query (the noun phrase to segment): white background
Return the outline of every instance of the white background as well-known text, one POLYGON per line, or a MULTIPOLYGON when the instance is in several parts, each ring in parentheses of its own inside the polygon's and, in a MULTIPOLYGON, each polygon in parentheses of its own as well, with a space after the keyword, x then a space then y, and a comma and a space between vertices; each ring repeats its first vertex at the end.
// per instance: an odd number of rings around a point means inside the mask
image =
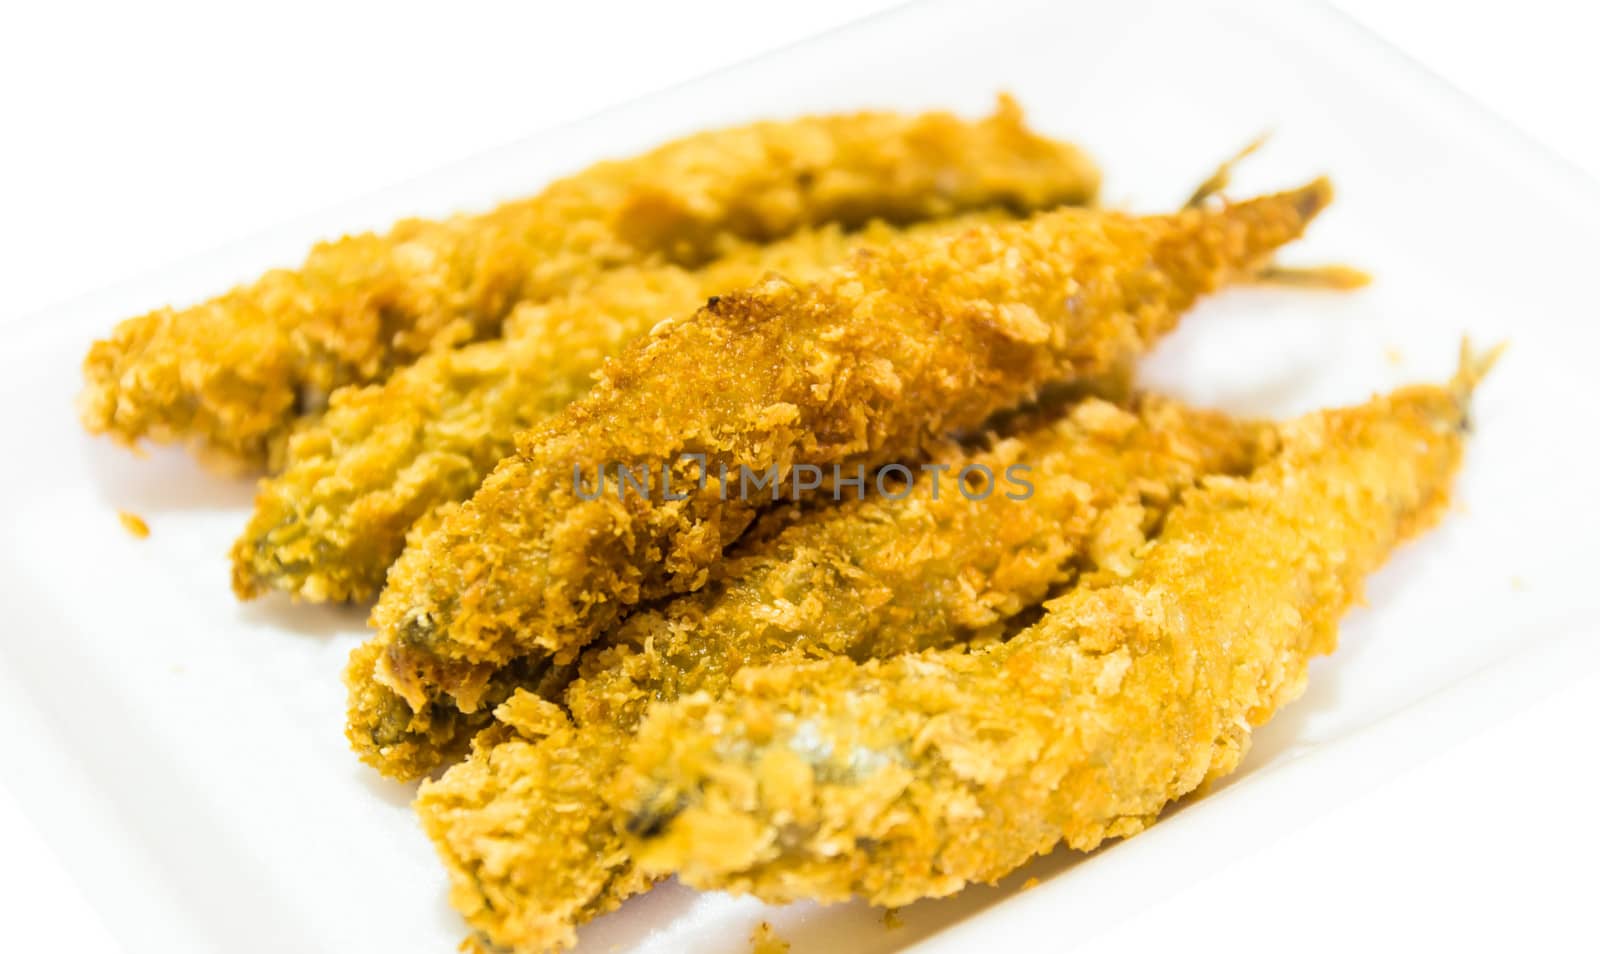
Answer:
MULTIPOLYGON (((293 0, 243 7, 168 0, 130 4, 71 2, 0 5, 0 321, 24 320, 27 312, 188 256, 656 88, 753 56, 890 3, 816 0, 785 9, 721 0, 626 5, 316 3, 293 0)), ((1542 948, 1594 947, 1593 868, 1600 828, 1588 804, 1599 783, 1592 727, 1600 723, 1600 672, 1235 864, 1100 939, 1096 949, 1309 947, 1317 951, 1434 942, 1480 949, 1516 944, 1542 948)), ((1337 5, 1588 173, 1600 178, 1600 131, 1590 99, 1600 84, 1600 21, 1589 4, 1539 0, 1504 3, 1336 0, 1337 5)), ((0 950, 118 950, 5 790, 0 787, 0 950)))

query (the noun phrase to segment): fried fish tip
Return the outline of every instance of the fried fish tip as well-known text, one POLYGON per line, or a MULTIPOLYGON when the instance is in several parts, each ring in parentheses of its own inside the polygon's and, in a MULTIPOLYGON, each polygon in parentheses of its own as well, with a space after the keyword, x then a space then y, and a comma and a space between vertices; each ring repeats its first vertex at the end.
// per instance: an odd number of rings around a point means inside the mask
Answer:
POLYGON ((452 688, 447 672, 460 662, 500 663, 537 650, 568 659, 633 603, 700 587, 725 547, 742 533, 762 506, 741 479, 748 473, 788 482, 798 465, 851 468, 914 458, 930 436, 976 427, 993 413, 1028 401, 1047 386, 1112 374, 1166 332, 1199 296, 1252 269, 1300 233, 1333 196, 1327 180, 1229 206, 1148 217, 1079 209, 1052 211, 1018 223, 972 227, 956 235, 901 241, 864 253, 809 286, 774 280, 714 300, 690 317, 664 323, 609 364, 593 391, 519 439, 518 453, 501 462, 471 498, 396 562, 372 617, 391 645, 378 677, 420 707, 435 687, 452 688), (667 469, 674 494, 608 492, 587 500, 598 467, 667 469))
POLYGON ((1370 273, 1352 266, 1337 264, 1314 266, 1288 266, 1272 263, 1254 273, 1251 279, 1261 284, 1338 291, 1352 291, 1371 285, 1372 279, 1370 273))
POLYGON ((691 312, 712 296, 732 291, 775 273, 800 282, 814 280, 856 248, 882 244, 901 236, 949 232, 973 223, 1003 221, 1001 212, 982 212, 899 228, 876 222, 851 233, 836 225, 805 229, 766 245, 742 243, 698 270, 665 265, 620 267, 548 302, 521 305, 508 319, 504 338, 428 355, 379 384, 339 391, 323 418, 300 428, 290 442, 283 472, 262 481, 250 520, 231 552, 234 590, 244 600, 277 589, 309 601, 364 600, 376 593, 417 522, 438 515, 440 506, 467 498, 500 459, 515 451, 515 434, 555 413, 591 388, 600 365, 664 318, 691 312))
POLYGON ((640 865, 654 874, 675 873, 692 886, 752 893, 772 902, 857 896, 888 906, 953 893, 968 883, 994 881, 1061 842, 1079 851, 1146 828, 1167 804, 1239 765, 1254 729, 1303 690, 1309 658, 1334 649, 1338 619, 1394 546, 1432 523, 1445 508, 1462 449, 1468 395, 1454 384, 1408 388, 1357 407, 1311 415, 1280 427, 1279 449, 1246 478, 1212 478, 1184 498, 1126 577, 1097 573, 1051 603, 1038 623, 1003 644, 969 653, 945 649, 864 664, 844 659, 743 670, 720 699, 703 693, 651 710, 611 791, 640 865))
POLYGON ((1231 185, 1233 174, 1238 166, 1262 148, 1272 134, 1268 131, 1260 134, 1222 164, 1205 180, 1198 186, 1185 203, 1185 209, 1201 206, 1211 198, 1222 194, 1231 185))
POLYGON ((1508 348, 1510 342, 1500 342, 1484 350, 1475 349, 1469 338, 1464 337, 1459 347, 1458 369, 1451 381, 1451 386, 1463 403, 1468 402, 1480 383, 1498 363, 1508 348))
POLYGON ((693 266, 715 257, 730 238, 763 242, 824 221, 855 225, 876 218, 913 221, 998 202, 1022 208, 1090 201, 1098 187, 1098 172, 1078 149, 1040 137, 1025 126, 1015 103, 1004 100, 994 115, 974 123, 943 112, 912 116, 872 111, 758 123, 692 135, 631 159, 603 162, 552 185, 535 197, 437 221, 405 220, 385 234, 366 233, 318 245, 299 268, 274 270, 221 296, 184 309, 164 308, 123 322, 87 354, 79 411, 86 429, 132 444, 142 440, 193 445, 207 457, 247 469, 273 464, 296 419, 318 415, 336 388, 378 381, 425 353, 493 336, 517 302, 545 300, 612 268, 658 260, 693 266))
POLYGON ((1077 574, 1126 568, 1146 533, 1159 524, 1184 492, 1209 475, 1246 473, 1262 452, 1267 428, 1150 396, 1121 406, 1091 397, 1070 408, 1021 417, 980 451, 950 447, 923 467, 906 497, 849 499, 836 506, 771 512, 738 546, 704 589, 631 616, 582 656, 580 677, 566 692, 567 713, 532 691, 518 691, 497 712, 501 725, 477 738, 472 756, 422 788, 415 808, 451 873, 453 902, 490 941, 522 952, 572 944, 574 927, 650 886, 626 853, 618 818, 601 796, 648 706, 693 694, 725 691, 740 668, 777 659, 877 658, 959 643, 993 642, 1018 627, 1021 617, 1077 574), (980 499, 970 499, 955 483, 969 466, 994 475, 997 486, 980 499), (1008 473, 1032 486, 1027 493, 1008 473))

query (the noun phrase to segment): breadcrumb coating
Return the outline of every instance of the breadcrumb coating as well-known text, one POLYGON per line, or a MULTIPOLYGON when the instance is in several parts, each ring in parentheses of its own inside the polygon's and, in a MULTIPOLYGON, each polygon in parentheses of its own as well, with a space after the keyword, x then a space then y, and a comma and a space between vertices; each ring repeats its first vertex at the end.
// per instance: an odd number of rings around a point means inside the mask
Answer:
POLYGON ((743 670, 722 698, 703 693, 651 711, 612 790, 641 866, 654 875, 673 872, 693 886, 753 893, 768 901, 861 897, 885 906, 950 894, 970 882, 992 882, 1061 842, 1079 851, 1140 831, 1170 802, 1238 766, 1253 730, 1302 691, 1309 658, 1334 649, 1338 619, 1395 545, 1432 523, 1444 507, 1461 454, 1471 370, 1450 387, 1414 387, 1354 408, 1318 413, 1281 427, 1281 450, 1248 478, 1214 477, 1186 497, 1128 572, 1100 571, 1048 605, 1042 621, 1003 644, 970 652, 942 650, 861 664, 845 659, 743 670))
POLYGON ((479 692, 477 708, 465 712, 448 698, 436 699, 416 710, 394 691, 370 678, 385 648, 380 642, 368 641, 352 650, 345 671, 349 710, 346 737, 361 758, 386 775, 403 780, 417 780, 464 755, 474 735, 493 724, 496 709, 520 689, 543 698, 558 699, 577 673, 577 662, 557 666, 549 657, 532 657, 516 660, 486 676, 479 692))
POLYGON ((458 692, 465 675, 540 650, 567 660, 633 603, 703 586, 710 567, 763 507, 759 495, 726 486, 717 474, 774 471, 787 485, 797 465, 871 466, 915 458, 930 437, 977 426, 993 413, 1029 400, 1048 384, 1095 378, 1123 365, 1171 327, 1196 298, 1257 265, 1292 238, 1331 200, 1331 186, 1322 179, 1299 189, 1220 208, 1141 218, 1114 212, 1065 209, 1011 224, 972 227, 954 236, 911 239, 861 253, 817 283, 799 286, 779 279, 710 302, 691 317, 665 322, 607 366, 593 391, 518 439, 518 453, 500 463, 473 496, 395 562, 372 618, 389 647, 377 676, 420 708, 436 686, 458 692), (605 493, 588 500, 580 476, 612 464, 655 472, 668 466, 676 493, 605 493))
POLYGON ((997 641, 1024 614, 1079 573, 1124 566, 1183 491, 1206 475, 1248 472, 1265 429, 1149 396, 1125 406, 1088 398, 1069 411, 1026 415, 982 452, 950 447, 927 463, 902 499, 872 496, 839 504, 774 511, 730 553, 707 588, 631 616, 582 656, 581 676, 566 692, 570 718, 535 693, 518 693, 497 712, 504 725, 479 737, 472 757, 424 786, 415 807, 452 875, 452 901, 493 944, 531 952, 574 943, 573 928, 650 886, 628 857, 615 816, 600 794, 623 760, 631 733, 650 705, 697 692, 721 693, 743 666, 821 658, 870 659, 966 641, 997 641), (997 476, 984 499, 969 499, 956 482, 967 467, 997 476), (1009 472, 1027 482, 1032 492, 1004 478, 1009 472))
POLYGON ((561 409, 593 386, 595 371, 626 344, 669 316, 690 313, 714 295, 730 292, 776 273, 798 283, 814 280, 857 247, 881 244, 903 235, 950 231, 970 223, 1001 220, 999 213, 975 214, 901 229, 876 222, 856 233, 834 225, 805 230, 767 245, 742 243, 699 270, 668 264, 616 268, 546 302, 521 304, 507 320, 504 338, 426 355, 380 384, 337 391, 326 414, 291 437, 284 470, 262 482, 251 519, 232 551, 234 591, 243 599, 277 588, 309 601, 366 600, 377 592, 413 525, 442 505, 468 498, 498 461, 515 451, 515 434, 561 409))
POLYGON ((1029 131, 1015 102, 1003 97, 994 115, 975 123, 940 111, 919 115, 866 112, 757 123, 688 136, 631 159, 603 162, 553 184, 534 197, 437 221, 406 219, 385 234, 365 233, 318 245, 298 269, 278 269, 214 299, 184 309, 165 308, 125 321, 88 352, 80 411, 85 427, 131 444, 141 440, 191 444, 210 460, 238 467, 270 466, 297 418, 319 413, 335 388, 379 381, 424 353, 494 336, 514 304, 561 295, 589 277, 619 266, 660 260, 693 267, 716 256, 729 239, 767 241, 813 224, 919 220, 998 203, 1026 210, 1091 200, 1098 188, 1098 172, 1079 150, 1029 131))

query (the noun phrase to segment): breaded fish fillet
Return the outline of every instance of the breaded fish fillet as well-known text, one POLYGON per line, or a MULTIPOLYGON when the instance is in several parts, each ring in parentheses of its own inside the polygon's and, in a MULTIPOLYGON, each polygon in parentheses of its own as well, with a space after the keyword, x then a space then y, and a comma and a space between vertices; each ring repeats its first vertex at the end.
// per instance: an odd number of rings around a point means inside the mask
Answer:
MULTIPOLYGON (((1171 434, 1128 439, 1127 447, 1088 436, 1095 427, 1111 433, 1134 420, 1129 414, 1109 414, 1112 404, 1086 401, 1070 422, 1050 430, 1039 417, 1036 433, 1021 423, 1006 424, 1005 430, 1024 434, 973 462, 996 464, 1003 454, 1016 453, 1045 484, 1025 505, 1001 500, 1000 517, 1020 522, 1009 531, 987 530, 993 540, 962 540, 963 553, 989 553, 988 560, 998 560, 987 547, 1019 538, 1048 514, 1074 502, 1057 499, 1069 489, 1085 493, 1097 512, 1141 466, 1186 474, 1189 467, 1205 472, 1222 469, 1240 453, 1235 424, 1213 435, 1206 430, 1223 427, 1218 418, 1181 410, 1151 397, 1140 405, 1138 423, 1146 429, 1163 422, 1173 429, 1171 434), (1087 442, 1080 450, 1062 444, 1076 433, 1087 442), (1107 480, 1084 488, 1087 475, 1107 480), (1108 450, 1125 449, 1124 457, 1113 457, 1108 450), (1167 456, 1151 452, 1159 441, 1167 456), (1023 519, 1034 513, 1032 525, 1023 519)), ((468 736, 489 722, 489 711, 518 688, 572 669, 548 666, 548 657, 536 653, 504 667, 483 667, 457 691, 474 703, 464 713, 457 698, 438 690, 415 712, 404 699, 374 679, 375 666, 387 645, 377 638, 353 651, 346 676, 351 695, 347 735, 362 758, 384 773, 399 778, 419 778, 464 748, 468 736)), ((907 525, 916 525, 909 515, 914 513, 925 523, 946 525, 961 517, 970 521, 989 512, 971 503, 947 498, 929 502, 847 499, 799 521, 809 530, 786 526, 794 508, 775 511, 741 540, 729 561, 716 567, 711 589, 721 594, 742 579, 763 593, 772 585, 758 569, 779 560, 774 554, 801 545, 816 553, 831 552, 823 542, 838 536, 836 562, 846 559, 846 542, 886 548, 884 559, 897 560, 903 546, 892 537, 897 525, 881 525, 886 514, 907 525), (878 530, 880 541, 860 525, 878 530), (782 532, 783 540, 769 539, 782 532)), ((584 658, 628 654, 618 647, 639 643, 662 612, 652 610, 637 621, 626 621, 584 658)), ((734 659, 751 652, 756 638, 742 632, 748 623, 735 617, 728 632, 714 632, 708 639, 726 641, 735 646, 734 659)), ((671 612, 690 616, 746 591, 734 588, 731 596, 708 595, 700 602, 680 598, 671 612)), ((823 593, 843 590, 847 581, 834 581, 832 590, 820 590, 799 604, 813 614, 826 602, 823 593)), ((904 558, 908 573, 921 570, 935 555, 918 551, 915 558, 904 558)), ((1172 492, 1153 482, 1140 488, 1154 503, 1165 499, 1172 492)), ((943 492, 955 498, 961 495, 947 472, 943 492)), ((1102 541, 1092 555, 1104 560, 1108 544, 1102 541)), ((951 586, 968 577, 951 568, 951 586)), ((981 563, 967 575, 981 580, 984 576, 981 563)), ((859 555, 884 576, 890 570, 859 555)), ((886 599, 890 592, 880 587, 873 599, 886 599)), ((956 460, 947 449, 942 462, 956 460)), ((692 633, 677 637, 680 642, 692 638, 692 633)))
MULTIPOLYGON (((949 451, 933 459, 901 500, 874 496, 790 514, 774 512, 738 546, 707 588, 629 617, 582 657, 582 676, 566 694, 572 720, 533 693, 519 693, 498 709, 505 727, 480 736, 472 757, 423 788, 416 808, 452 874, 452 900, 493 943, 531 952, 572 943, 575 924, 608 910, 649 885, 628 859, 614 816, 600 795, 619 767, 632 732, 649 705, 697 692, 720 693, 740 668, 776 659, 876 658, 969 640, 993 640, 1077 573, 1132 565, 1135 547, 1157 526, 1180 493, 1208 474, 1248 472, 1265 429, 1151 397, 1125 407, 1090 397, 1067 414, 1027 416, 984 452, 949 451)), ((389 752, 368 748, 364 754, 384 769, 389 752)))
POLYGON ((1302 188, 1225 207, 1150 217, 1074 209, 866 250, 816 284, 798 285, 779 280, 714 300, 692 316, 664 323, 606 367, 594 391, 519 438, 519 452, 500 463, 472 498, 396 561, 372 619, 391 649, 380 662, 380 678, 420 708, 436 685, 458 693, 480 671, 541 649, 565 660, 638 601, 694 589, 764 505, 743 477, 767 474, 788 485, 797 465, 867 467, 915 457, 929 437, 977 426, 995 412, 1027 401, 1048 384, 1095 378, 1123 365, 1171 327, 1197 297, 1257 265, 1297 235, 1332 198, 1330 185, 1322 179, 1302 188), (591 494, 599 470, 610 465, 653 474, 670 467, 670 487, 591 494))
POLYGON ((618 266, 659 260, 692 266, 713 258, 731 237, 764 242, 812 224, 924 219, 999 203, 1029 209, 1090 200, 1099 175, 1078 149, 1040 137, 1025 127, 1017 104, 1004 97, 995 115, 975 123, 942 112, 915 116, 870 112, 758 123, 688 136, 632 159, 604 162, 553 184, 535 197, 439 221, 406 220, 384 235, 368 233, 317 246, 300 268, 275 270, 218 298, 184 309, 165 308, 124 322, 88 352, 80 411, 86 428, 124 441, 189 442, 215 460, 256 467, 268 462, 298 416, 318 413, 334 388, 380 380, 423 353, 497 335, 502 320, 515 304, 560 295, 588 277, 618 266))
POLYGON ((1395 545, 1431 524, 1443 509, 1460 459, 1470 383, 1478 371, 1469 367, 1452 387, 1413 387, 1354 408, 1314 414, 1281 427, 1281 450, 1248 478, 1212 477, 1174 509, 1159 535, 1126 572, 1100 571, 1048 605, 1044 619, 1004 644, 972 652, 936 651, 862 664, 845 659, 744 670, 723 698, 702 694, 656 710, 641 728, 615 792, 641 865, 654 875, 673 871, 693 886, 753 893, 769 901, 859 897, 887 906, 953 893, 969 882, 991 882, 1061 842, 1081 851, 1142 830, 1169 803, 1237 766, 1256 727, 1303 690, 1309 658, 1334 649, 1338 620, 1395 545))
POLYGON ((426 355, 380 384, 337 391, 326 414, 291 437, 284 471, 262 482, 250 522, 232 550, 234 591, 246 599, 276 588, 313 601, 370 598, 381 586, 411 527, 443 505, 468 498, 497 462, 515 450, 515 434, 558 411, 589 389, 602 363, 666 317, 692 312, 710 297, 752 284, 776 272, 797 283, 814 280, 857 247, 880 244, 905 234, 954 231, 965 223, 1002 220, 998 214, 977 214, 899 229, 879 223, 849 234, 837 225, 805 230, 767 245, 742 243, 699 270, 668 264, 616 268, 546 302, 521 304, 506 321, 505 337, 426 355))

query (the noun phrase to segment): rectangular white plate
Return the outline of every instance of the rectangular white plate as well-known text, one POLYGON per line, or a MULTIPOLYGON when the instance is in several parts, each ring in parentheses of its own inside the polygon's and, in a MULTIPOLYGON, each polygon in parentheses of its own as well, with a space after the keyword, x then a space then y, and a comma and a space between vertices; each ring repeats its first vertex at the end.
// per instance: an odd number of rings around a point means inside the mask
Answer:
POLYGON ((973 941, 1055 950, 1108 924, 1535 693, 1573 668, 1594 664, 1591 570, 1597 511, 1588 500, 1596 417, 1587 371, 1599 344, 1590 287, 1599 207, 1594 189, 1337 16, 1314 6, 1233 2, 1062 3, 1008 0, 917 5, 502 150, 185 266, 4 329, 3 369, 8 491, 0 504, 7 618, 0 644, 0 707, 13 749, 2 770, 130 951, 339 952, 451 951, 464 930, 444 901, 444 878, 407 808, 410 789, 377 779, 344 749, 339 669, 363 630, 361 611, 233 602, 223 555, 247 508, 251 487, 206 476, 173 451, 139 459, 80 434, 71 409, 83 350, 118 319, 170 301, 196 300, 272 265, 295 263, 311 239, 526 193, 558 173, 698 128, 759 116, 864 106, 986 108, 997 89, 1017 92, 1039 128, 1087 144, 1108 170, 1107 201, 1153 211, 1172 207, 1220 159, 1266 127, 1276 131, 1269 148, 1241 171, 1239 194, 1333 174, 1341 198, 1290 260, 1355 262, 1377 274, 1375 287, 1355 295, 1241 289, 1203 306, 1149 365, 1150 381, 1192 399, 1246 412, 1288 414, 1451 371, 1461 335, 1513 347, 1482 393, 1457 514, 1371 581, 1369 607, 1350 616, 1339 654, 1316 665, 1309 694, 1263 731, 1245 768, 1218 793, 1187 805, 1142 837, 1086 858, 1045 858, 1001 885, 909 908, 894 931, 866 906, 782 909, 666 886, 584 930, 590 949, 745 951, 750 926, 766 917, 800 950, 966 949, 973 941), (117 525, 118 508, 147 516, 154 534, 136 541, 117 525))

